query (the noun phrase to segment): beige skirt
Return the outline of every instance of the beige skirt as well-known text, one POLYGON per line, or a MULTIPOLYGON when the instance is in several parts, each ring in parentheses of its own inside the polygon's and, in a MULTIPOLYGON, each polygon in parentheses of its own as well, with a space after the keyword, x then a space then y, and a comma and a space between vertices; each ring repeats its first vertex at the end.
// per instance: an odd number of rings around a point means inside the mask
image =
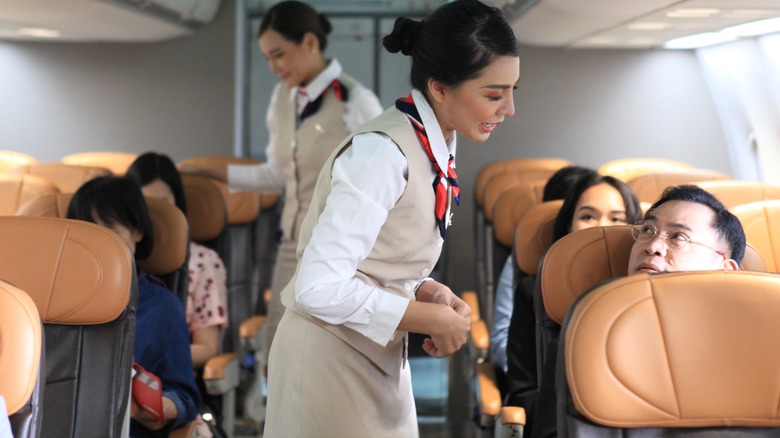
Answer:
POLYGON ((270 438, 281 437, 384 437, 413 438, 419 436, 415 406, 411 384, 411 376, 408 363, 395 378, 384 373, 359 352, 326 330, 297 313, 287 310, 279 325, 269 360, 268 396, 264 437, 270 438))
POLYGON ((279 322, 284 314, 285 308, 281 302, 281 292, 291 280, 295 273, 297 266, 297 254, 296 256, 297 243, 288 239, 283 238, 277 252, 272 279, 271 290, 271 295, 267 310, 267 318, 264 324, 263 365, 267 365, 270 348, 278 326, 279 322))

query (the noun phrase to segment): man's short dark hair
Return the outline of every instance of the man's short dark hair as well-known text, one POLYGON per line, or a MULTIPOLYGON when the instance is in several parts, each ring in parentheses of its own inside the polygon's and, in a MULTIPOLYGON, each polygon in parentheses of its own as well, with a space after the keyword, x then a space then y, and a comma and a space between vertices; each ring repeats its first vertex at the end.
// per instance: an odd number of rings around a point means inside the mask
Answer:
POLYGON ((658 201, 653 204, 647 212, 646 217, 652 213, 659 206, 670 201, 684 201, 697 203, 707 206, 713 211, 714 215, 712 226, 717 232, 720 238, 727 242, 730 249, 732 259, 741 264, 745 252, 746 240, 743 228, 738 218, 733 214, 713 195, 700 187, 693 185, 679 185, 666 188, 658 201))

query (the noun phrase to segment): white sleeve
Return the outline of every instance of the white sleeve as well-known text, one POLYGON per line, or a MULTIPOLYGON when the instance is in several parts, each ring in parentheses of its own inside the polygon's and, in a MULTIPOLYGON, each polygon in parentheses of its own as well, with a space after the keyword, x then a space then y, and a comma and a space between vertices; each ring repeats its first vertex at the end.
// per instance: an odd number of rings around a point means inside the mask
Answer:
POLYGON ((365 133, 354 137, 352 144, 334 163, 332 173, 332 190, 301 258, 295 290, 297 304, 308 313, 331 324, 342 324, 362 334, 383 346, 391 340, 410 300, 371 286, 355 278, 358 263, 365 259, 371 251, 388 214, 406 189, 407 161, 396 145, 385 134, 365 133))
POLYGON ((383 109, 378 99, 372 91, 362 86, 351 90, 352 95, 346 105, 345 120, 346 127, 349 132, 354 132, 357 127, 381 114, 383 109))
POLYGON ((275 143, 276 132, 275 113, 271 110, 283 89, 280 82, 273 91, 266 114, 266 123, 269 136, 269 141, 266 148, 266 162, 259 165, 228 165, 227 172, 228 177, 227 181, 231 188, 249 190, 264 193, 281 193, 285 187, 285 176, 280 166, 278 165, 273 147, 275 143))

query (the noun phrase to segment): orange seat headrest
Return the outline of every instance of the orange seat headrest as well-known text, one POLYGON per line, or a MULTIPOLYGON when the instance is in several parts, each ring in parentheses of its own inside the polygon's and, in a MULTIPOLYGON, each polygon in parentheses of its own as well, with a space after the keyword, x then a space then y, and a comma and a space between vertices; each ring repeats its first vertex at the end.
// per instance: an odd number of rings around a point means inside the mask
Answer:
POLYGON ((541 285, 544 307, 549 317, 554 321, 561 324, 569 308, 576 298, 595 285, 605 280, 627 275, 629 256, 634 243, 630 226, 611 226, 590 228, 571 233, 558 240, 549 250, 544 258, 541 275, 541 285))
POLYGON ((530 209, 542 202, 544 187, 547 181, 539 180, 536 181, 522 182, 517 185, 507 189, 499 196, 494 206, 492 218, 495 238, 500 243, 505 246, 511 246, 513 242, 513 238, 515 230, 522 219, 530 209))
POLYGON ((536 205, 525 214, 516 228, 514 235, 515 261, 522 272, 531 275, 537 275, 540 261, 552 244, 554 224, 563 202, 562 200, 555 200, 536 205))
POLYGON ((693 168, 691 165, 677 160, 654 158, 631 158, 614 160, 603 164, 598 170, 598 174, 612 176, 622 181, 626 182, 638 176, 652 173, 673 172, 686 172, 693 168))
POLYGON ((26 203, 33 199, 47 195, 59 193, 57 186, 45 179, 33 175, 23 174, 0 174, 0 215, 4 216, 15 215, 17 210, 26 203))
POLYGON ((723 180, 719 181, 705 181, 694 183, 714 195, 723 205, 730 209, 737 206, 754 202, 769 200, 776 200, 780 199, 780 187, 774 185, 756 182, 732 180, 723 180))
POLYGON ((134 275, 133 260, 127 244, 113 232, 101 226, 87 222, 56 218, 0 216, 0 239, 3 243, 0 253, 0 278, 24 290, 32 297, 44 322, 58 324, 99 324, 112 321, 122 314, 128 305, 134 275))
POLYGON ((636 176, 627 181, 627 185, 633 189, 640 202, 645 202, 652 203, 658 200, 663 192, 667 187, 703 181, 722 180, 732 180, 731 176, 724 173, 710 170, 696 169, 687 169, 689 170, 675 172, 653 173, 636 176))
POLYGON ((599 286, 583 297, 575 306, 564 329, 563 340, 565 369, 572 400, 578 412, 597 424, 618 428, 661 427, 780 427, 778 412, 778 371, 780 364, 780 277, 774 274, 734 271, 708 271, 630 276, 599 286))
MULTIPOLYGON (((38 372, 41 362, 42 336, 40 316, 36 306, 31 297, 25 292, 4 281, 0 281, 0 373, 3 377, 0 381, 0 393, 5 399, 7 414, 12 415, 24 406, 32 395, 38 378, 38 372)), ((0 411, 0 415, 6 414, 0 411)))
POLYGON ((62 163, 37 163, 28 165, 16 167, 7 171, 10 173, 21 174, 30 174, 38 176, 51 181, 62 193, 73 193, 84 183, 98 176, 107 176, 111 175, 111 171, 107 168, 77 165, 70 165, 62 163))
POLYGON ((182 175, 182 180, 187 206, 187 218, 190 225, 191 238, 196 241, 207 241, 212 240, 219 236, 225 228, 227 221, 227 215, 225 198, 215 182, 207 177, 188 175, 182 175))
POLYGON ((134 162, 138 155, 135 153, 104 151, 102 152, 88 152, 72 154, 66 156, 61 159, 63 164, 98 167, 108 168, 114 175, 125 175, 128 168, 134 162))
POLYGON ((732 211, 740 221, 745 232, 746 239, 762 256, 767 265, 766 270, 773 272, 780 272, 780 226, 780 199, 771 201, 762 201, 733 207, 732 211))
POLYGON ((487 164, 478 172, 475 184, 475 200, 478 207, 484 206, 485 190, 489 182, 496 176, 505 173, 528 173, 531 179, 547 179, 560 169, 573 164, 570 161, 561 159, 551 158, 519 158, 499 161, 487 164))

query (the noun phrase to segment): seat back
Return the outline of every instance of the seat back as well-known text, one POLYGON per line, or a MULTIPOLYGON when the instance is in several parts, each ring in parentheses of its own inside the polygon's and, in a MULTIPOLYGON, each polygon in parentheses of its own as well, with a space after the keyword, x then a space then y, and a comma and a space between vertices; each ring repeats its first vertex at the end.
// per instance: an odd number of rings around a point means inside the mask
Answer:
MULTIPOLYGON (((252 300, 256 302, 256 313, 265 313, 265 307, 262 298, 258 296, 259 292, 270 286, 278 239, 277 233, 281 212, 278 207, 278 195, 271 193, 230 192, 227 185, 218 184, 226 199, 228 211, 228 219, 230 239, 236 243, 239 252, 243 253, 247 244, 253 243, 251 281, 252 300), (251 239, 245 239, 245 226, 249 218, 255 216, 250 231, 251 239), (259 202, 259 206, 254 205, 259 202)), ((201 164, 222 165, 236 164, 249 165, 261 165, 262 161, 250 158, 218 155, 211 156, 198 156, 185 159, 180 163, 195 165, 201 164)))
POLYGON ((749 203, 768 200, 776 200, 780 199, 780 186, 756 182, 732 180, 734 181, 703 181, 695 184, 699 186, 714 195, 725 206, 730 209, 736 206, 749 203))
POLYGON ((511 247, 513 243, 514 233, 524 216, 533 208, 542 203, 543 193, 546 184, 546 180, 539 180, 521 183, 518 185, 507 189, 499 196, 494 205, 492 217, 495 240, 501 245, 507 247, 511 247))
POLYGON ((7 150, 0 150, 0 173, 4 172, 9 169, 19 166, 27 165, 36 163, 38 161, 35 157, 19 152, 7 150))
POLYGON ((138 291, 132 255, 124 241, 108 229, 91 223, 54 218, 28 217, 0 217, 0 277, 27 292, 35 303, 44 323, 46 375, 44 393, 42 436, 75 437, 117 437, 121 435, 128 407, 138 291))
POLYGON ((640 202, 645 202, 652 203, 659 199, 662 193, 667 187, 704 181, 723 180, 732 180, 731 176, 724 173, 710 170, 694 169, 670 173, 653 173, 636 176, 627 181, 627 185, 633 189, 637 196, 640 202))
POLYGON ((32 175, 16 174, 0 174, 0 216, 6 216, 15 215, 17 210, 27 202, 38 197, 58 193, 59 191, 55 185, 47 180, 32 175))
POLYGON ((654 173, 675 172, 687 172, 693 169, 691 165, 677 160, 654 158, 630 158, 628 159, 617 159, 603 164, 598 170, 598 174, 612 176, 622 181, 627 182, 636 177, 642 175, 654 173))
POLYGON ((61 163, 72 165, 108 168, 114 175, 121 176, 125 174, 128 168, 137 157, 137 153, 103 151, 101 152, 88 152, 72 154, 66 156, 61 159, 61 163))
MULTIPOLYGON (((154 244, 150 253, 146 258, 138 261, 138 266, 146 272, 154 275, 163 280, 170 290, 177 294, 186 307, 186 302, 189 277, 187 266, 189 241, 187 219, 175 206, 163 200, 146 197, 146 201, 154 238, 154 244)), ((27 203, 17 211, 17 215, 23 216, 67 218, 67 209, 72 197, 72 193, 62 193, 54 195, 44 196, 27 203)))
POLYGON ((766 270, 773 272, 780 272, 780 200, 762 201, 733 207, 732 211, 738 218, 742 224, 747 240, 761 255, 766 265, 766 270))
POLYGON ((142 270, 163 280, 170 290, 174 292, 180 299, 184 308, 186 308, 188 295, 189 281, 188 263, 189 259, 189 232, 187 219, 184 215, 175 205, 161 199, 145 197, 148 209, 154 238, 154 244, 150 253, 146 258, 138 261, 138 265, 142 270))
POLYGON ((583 296, 575 305, 564 326, 557 372, 559 400, 564 400, 558 412, 559 437, 595 436, 637 437, 642 436, 709 436, 730 437, 777 436, 780 425, 777 396, 780 342, 780 276, 765 273, 712 271, 632 276, 601 285, 583 296))
POLYGON ((98 176, 107 176, 112 173, 108 168, 74 165, 70 165, 62 163, 37 163, 28 165, 16 167, 7 171, 8 173, 23 174, 29 174, 41 177, 53 183, 62 193, 73 193, 84 183, 98 176))
POLYGON ((574 164, 567 160, 552 158, 518 158, 499 161, 487 164, 478 173, 475 182, 475 201, 478 207, 482 207, 484 204, 485 190, 488 184, 495 176, 506 173, 516 173, 525 174, 529 180, 542 179, 548 179, 558 170, 562 168, 574 164))
MULTIPOLYGON (((25 292, 4 281, 0 281, 0 377, 0 395, 4 398, 14 436, 18 438, 39 436, 41 432, 42 408, 42 395, 40 388, 44 377, 42 363, 44 356, 42 355, 43 339, 40 315, 32 298, 25 292)), ((0 415, 6 414, 0 411, 0 415)))
POLYGON ((552 244, 554 224, 560 209, 563 204, 563 200, 556 200, 542 203, 531 208, 520 221, 514 232, 514 248, 515 262, 520 271, 530 276, 537 276, 539 263, 552 244))

